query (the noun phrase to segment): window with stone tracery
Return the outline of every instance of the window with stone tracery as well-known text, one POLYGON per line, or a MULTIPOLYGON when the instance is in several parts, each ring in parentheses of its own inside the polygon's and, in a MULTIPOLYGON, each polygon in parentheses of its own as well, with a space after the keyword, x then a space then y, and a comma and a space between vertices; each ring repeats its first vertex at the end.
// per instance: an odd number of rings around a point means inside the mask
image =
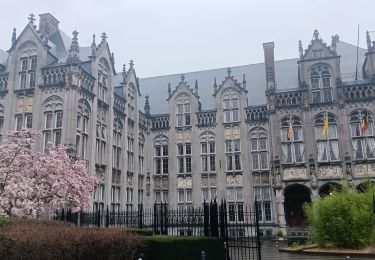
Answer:
POLYGON ((190 97, 186 94, 182 94, 177 97, 176 113, 177 121, 177 126, 181 127, 182 126, 190 126, 191 124, 191 104, 190 97))
POLYGON ((155 174, 154 183, 154 198, 157 203, 163 202, 168 202, 168 182, 169 164, 168 138, 163 135, 158 135, 154 140, 154 176, 155 174))
POLYGON ((43 105, 44 115, 44 128, 43 132, 44 142, 44 148, 48 142, 52 142, 56 145, 61 144, 62 131, 63 125, 63 100, 59 97, 50 97, 45 101, 43 105))
POLYGON ((98 67, 98 76, 97 80, 98 84, 98 99, 103 100, 101 101, 106 102, 107 98, 106 99, 108 87, 106 86, 108 85, 109 71, 110 71, 108 63, 105 59, 101 58, 98 67))
POLYGON ((86 157, 87 147, 89 132, 89 122, 91 110, 89 103, 86 100, 82 99, 79 101, 77 117, 76 134, 76 144, 77 156, 82 159, 87 159, 86 157))
POLYGON ((19 89, 34 88, 35 88, 36 84, 36 74, 37 60, 37 56, 32 51, 32 56, 28 56, 24 55, 20 58, 19 71, 19 89))
POLYGON ((207 132, 203 134, 202 133, 200 142, 201 148, 201 171, 204 172, 215 172, 216 170, 216 152, 215 137, 213 133, 207 132))
POLYGON ((281 131, 283 162, 286 163, 298 163, 303 162, 304 158, 304 144, 303 139, 302 122, 300 118, 296 116, 292 116, 292 119, 290 119, 290 116, 285 116, 281 121, 281 131))
POLYGON ((319 64, 314 66, 313 66, 310 71, 310 79, 311 87, 312 103, 332 102, 332 89, 331 74, 330 70, 328 66, 324 64, 319 64))
POLYGON ((353 156, 353 160, 370 159, 375 159, 375 139, 373 125, 373 115, 368 110, 362 109, 358 110, 354 111, 350 114, 350 122, 352 142, 353 156), (367 128, 364 128, 364 122, 368 116, 367 128))
POLYGON ((240 121, 240 103, 238 94, 235 90, 231 89, 228 90, 223 93, 223 114, 224 118, 223 122, 225 123, 236 122, 240 121))
POLYGON ((315 118, 315 134, 317 146, 318 160, 319 162, 338 161, 339 159, 339 147, 337 131, 337 122, 336 118, 332 113, 328 113, 328 129, 323 131, 327 113, 323 112, 318 114, 315 118))

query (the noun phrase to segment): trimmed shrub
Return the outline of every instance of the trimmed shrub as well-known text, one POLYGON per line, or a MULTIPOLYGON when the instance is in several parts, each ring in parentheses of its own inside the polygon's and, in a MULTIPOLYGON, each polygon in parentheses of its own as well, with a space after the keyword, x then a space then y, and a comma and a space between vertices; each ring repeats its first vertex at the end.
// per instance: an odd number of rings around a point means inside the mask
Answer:
POLYGON ((148 229, 131 228, 119 228, 119 230, 129 233, 133 233, 141 236, 151 236, 153 235, 153 231, 148 229))
POLYGON ((145 243, 144 260, 185 260, 200 259, 201 253, 203 250, 207 255, 206 260, 224 260, 224 240, 219 238, 198 237, 184 236, 152 236, 150 237, 145 237, 145 243))
POLYGON ((138 255, 142 248, 143 238, 133 233, 128 233, 114 229, 86 228, 81 228, 65 222, 53 221, 23 220, 14 219, 11 224, 4 226, 0 228, 0 259, 120 259, 131 260, 138 255))
POLYGON ((0 216, 0 227, 8 224, 12 222, 11 221, 9 217, 5 216, 0 216))
POLYGON ((375 242, 375 216, 373 213, 373 193, 375 189, 374 185, 369 185, 364 192, 360 192, 345 183, 339 190, 334 190, 331 195, 314 201, 310 204, 305 204, 305 211, 308 220, 312 227, 312 235, 313 241, 322 247, 352 248, 357 249, 363 248, 375 242))

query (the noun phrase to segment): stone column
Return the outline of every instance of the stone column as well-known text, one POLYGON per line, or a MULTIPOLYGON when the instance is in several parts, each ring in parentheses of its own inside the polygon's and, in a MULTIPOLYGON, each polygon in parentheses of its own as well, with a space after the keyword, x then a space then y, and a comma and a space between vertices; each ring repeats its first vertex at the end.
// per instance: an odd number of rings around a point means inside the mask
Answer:
POLYGON ((279 229, 284 233, 282 234, 287 234, 286 225, 285 215, 284 204, 284 199, 283 190, 281 189, 277 189, 276 192, 276 202, 277 218, 279 229))

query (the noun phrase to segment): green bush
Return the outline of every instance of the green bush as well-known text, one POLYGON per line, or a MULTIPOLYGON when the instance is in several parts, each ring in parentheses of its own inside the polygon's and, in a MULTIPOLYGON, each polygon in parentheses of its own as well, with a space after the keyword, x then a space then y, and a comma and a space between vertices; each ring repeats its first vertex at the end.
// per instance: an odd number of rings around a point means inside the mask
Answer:
POLYGON ((203 250, 207 255, 206 260, 224 260, 224 240, 217 238, 200 237, 182 236, 152 236, 150 237, 145 237, 145 245, 144 260, 174 260, 176 259, 181 260, 185 260, 200 259, 201 253, 203 250))
POLYGON ((304 205, 306 215, 309 222, 312 227, 312 238, 314 242, 323 247, 328 247, 351 248, 358 249, 366 247, 375 241, 375 216, 373 213, 373 193, 375 189, 374 185, 368 185, 365 192, 360 192, 344 183, 340 190, 334 190, 331 195, 314 201, 312 203, 304 205))
POLYGON ((9 217, 4 216, 0 216, 0 227, 8 224, 12 222, 11 221, 9 217))
POLYGON ((281 238, 281 237, 285 236, 284 235, 282 231, 283 230, 278 230, 276 234, 276 236, 281 238))

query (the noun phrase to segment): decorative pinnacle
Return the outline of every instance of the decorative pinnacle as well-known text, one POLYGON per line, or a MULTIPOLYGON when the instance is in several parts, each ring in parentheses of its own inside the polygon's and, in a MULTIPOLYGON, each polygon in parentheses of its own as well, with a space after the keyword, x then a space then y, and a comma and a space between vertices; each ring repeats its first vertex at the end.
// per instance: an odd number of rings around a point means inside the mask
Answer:
POLYGON ((299 54, 302 59, 303 56, 303 51, 302 42, 300 39, 298 42, 298 46, 299 54))
POLYGON ((243 82, 242 80, 243 89, 246 89, 246 82, 247 84, 246 78, 246 74, 243 74, 243 82))
POLYGON ((134 67, 134 61, 131 59, 129 63, 129 67, 130 65, 129 69, 133 69, 134 67))
POLYGON ((227 69, 227 74, 229 78, 231 75, 231 69, 229 66, 227 69))
POLYGON ((195 94, 198 94, 198 80, 195 80, 195 94))
POLYGON ((104 32, 101 34, 102 42, 105 42, 107 38, 107 34, 104 32))
POLYGON ((184 82, 185 80, 185 75, 183 74, 181 74, 181 82, 184 82))
POLYGON ((112 63, 115 64, 115 56, 113 51, 111 54, 112 63))
POLYGON ((95 37, 96 37, 94 33, 93 36, 93 40, 91 46, 91 56, 94 57, 95 57, 96 53, 96 46, 95 37))
POLYGON ((123 64, 122 72, 123 80, 124 85, 126 82, 127 77, 126 66, 127 65, 123 64))
POLYGON ((371 44, 371 40, 370 36, 369 31, 366 31, 366 41, 368 50, 370 50, 372 46, 371 44))
POLYGON ((214 79, 214 91, 216 94, 217 88, 216 76, 214 79))
POLYGON ((315 29, 313 35, 315 40, 318 40, 319 38, 319 33, 317 29, 315 29))
POLYGON ((145 97, 145 101, 144 112, 145 110, 146 115, 150 115, 150 110, 149 97, 147 94, 145 97))
POLYGON ((30 24, 34 24, 34 22, 36 19, 35 20, 35 16, 32 12, 31 15, 30 13, 28 19, 30 24))
POLYGON ((171 97, 171 85, 172 84, 168 83, 168 96, 171 97))
POLYGON ((12 44, 13 45, 14 45, 16 41, 16 28, 13 28, 12 39, 11 38, 12 44))
POLYGON ((67 63, 70 64, 78 64, 80 63, 79 52, 78 37, 77 37, 79 33, 75 30, 74 29, 73 34, 72 32, 73 36, 71 46, 69 51, 69 55, 67 59, 67 63))

